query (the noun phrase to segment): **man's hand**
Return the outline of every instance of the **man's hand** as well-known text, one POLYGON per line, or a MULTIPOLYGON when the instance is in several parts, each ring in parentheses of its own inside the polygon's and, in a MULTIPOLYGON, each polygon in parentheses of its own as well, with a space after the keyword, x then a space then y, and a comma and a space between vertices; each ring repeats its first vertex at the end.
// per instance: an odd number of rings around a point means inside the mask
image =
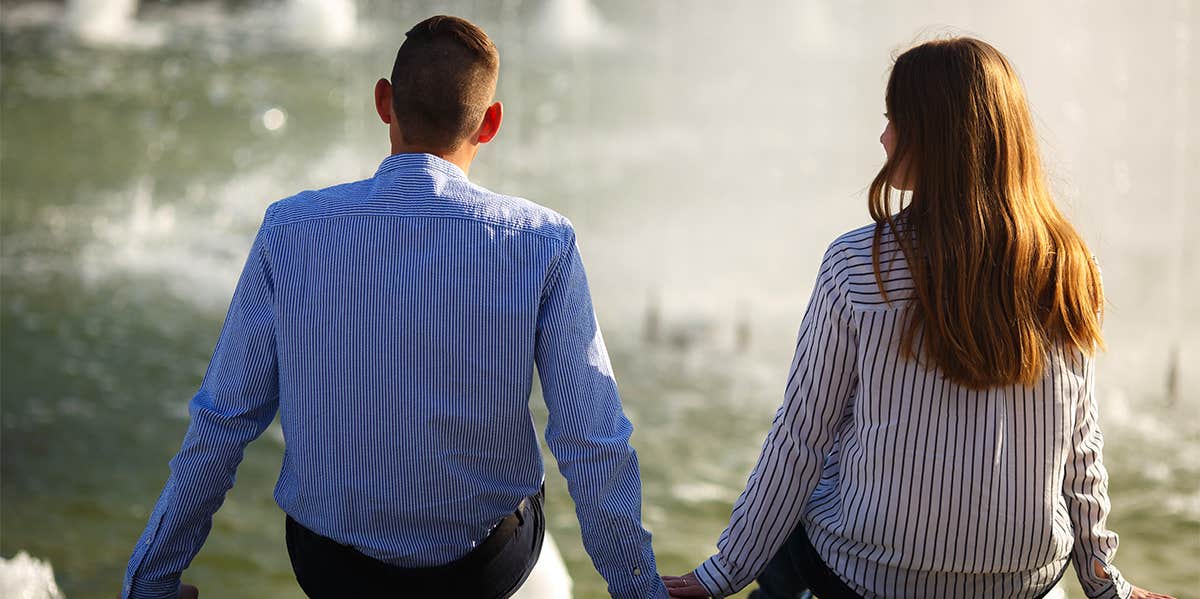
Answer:
POLYGON ((697 597, 706 598, 710 596, 707 590, 699 581, 694 572, 691 572, 681 577, 663 576, 662 579, 671 597, 697 597))
POLYGON ((1131 599, 1174 599, 1174 597, 1145 590, 1138 587, 1134 586, 1131 596, 1131 599))
POLYGON ((180 599, 198 599, 199 595, 198 587, 192 585, 184 584, 181 587, 178 597, 180 599))

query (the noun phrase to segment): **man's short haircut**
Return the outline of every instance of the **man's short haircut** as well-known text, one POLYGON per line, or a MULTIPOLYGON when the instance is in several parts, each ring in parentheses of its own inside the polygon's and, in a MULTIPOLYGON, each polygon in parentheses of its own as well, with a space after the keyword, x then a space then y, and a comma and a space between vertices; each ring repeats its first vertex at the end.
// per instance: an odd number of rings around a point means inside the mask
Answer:
POLYGON ((456 148, 479 127, 495 92, 499 63, 498 51, 486 33, 477 26, 461 18, 439 15, 422 21, 407 32, 405 41, 398 51, 392 71, 393 105, 399 130, 406 144, 431 151, 448 151, 456 148))

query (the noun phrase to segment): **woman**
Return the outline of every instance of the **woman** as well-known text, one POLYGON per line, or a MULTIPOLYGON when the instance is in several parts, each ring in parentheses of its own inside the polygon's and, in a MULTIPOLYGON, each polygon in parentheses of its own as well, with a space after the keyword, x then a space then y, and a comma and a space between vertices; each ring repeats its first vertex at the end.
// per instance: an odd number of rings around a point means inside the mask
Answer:
POLYGON ((1094 395, 1094 352, 1101 344, 1102 289, 1099 273, 1084 242, 1055 206, 1046 186, 1023 89, 1005 56, 981 40, 962 38, 927 42, 898 57, 886 88, 888 125, 880 138, 888 158, 869 189, 870 213, 876 223, 838 237, 826 252, 801 330, 785 395, 755 468, 718 543, 719 552, 687 576, 664 578, 673 597, 733 594, 758 576, 763 597, 793 597, 807 586, 819 597, 1041 597, 1052 589, 1070 561, 1089 597, 1163 597, 1129 586, 1113 564, 1118 537, 1105 526, 1109 504, 1094 395), (893 189, 899 190, 899 212, 892 214, 893 189))

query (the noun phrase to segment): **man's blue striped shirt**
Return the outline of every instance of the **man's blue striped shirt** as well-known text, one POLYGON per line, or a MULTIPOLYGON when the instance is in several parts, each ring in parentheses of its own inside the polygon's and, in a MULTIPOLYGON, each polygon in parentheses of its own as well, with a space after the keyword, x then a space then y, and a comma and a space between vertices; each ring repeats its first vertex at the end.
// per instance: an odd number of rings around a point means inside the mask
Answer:
POLYGON ((182 572, 202 546, 247 444, 263 432, 278 412, 286 445, 275 498, 282 509, 307 528, 385 562, 408 568, 444 564, 464 555, 525 497, 537 492, 545 474, 528 404, 536 362, 549 415, 546 438, 576 503, 585 546, 615 597, 665 597, 647 532, 640 523, 641 487, 636 454, 628 442, 633 427, 623 413, 570 221, 549 209, 473 185, 459 167, 429 154, 397 154, 386 158, 373 178, 291 197, 271 205, 256 237, 203 383, 190 404, 191 422, 164 489, 129 563, 124 594, 133 597, 173 597, 182 572))

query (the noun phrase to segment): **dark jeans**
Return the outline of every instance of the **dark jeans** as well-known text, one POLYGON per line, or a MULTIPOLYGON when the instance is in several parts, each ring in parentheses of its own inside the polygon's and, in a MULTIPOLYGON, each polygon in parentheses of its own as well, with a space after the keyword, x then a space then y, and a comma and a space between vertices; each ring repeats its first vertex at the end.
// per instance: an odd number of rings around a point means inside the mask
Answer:
POLYGON ((798 525, 757 579, 759 588, 750 594, 751 599, 802 599, 808 592, 821 599, 860 599, 858 595, 843 582, 823 561, 809 540, 802 524, 798 525))
POLYGON ((520 508, 501 522, 490 536, 464 557, 449 564, 427 568, 401 568, 379 561, 303 527, 289 516, 286 522, 286 539, 289 554, 297 580, 304 592, 312 599, 425 597, 449 597, 501 599, 511 596, 527 579, 539 556, 544 536, 543 492, 523 501, 520 508))
MULTIPOLYGON (((751 593, 750 599, 805 599, 811 595, 821 599, 861 599, 858 595, 843 582, 823 561, 811 543, 802 524, 798 524, 796 528, 757 578, 759 588, 751 593)), ((1049 594, 1065 572, 1066 568, 1038 597, 1039 599, 1049 594)))

